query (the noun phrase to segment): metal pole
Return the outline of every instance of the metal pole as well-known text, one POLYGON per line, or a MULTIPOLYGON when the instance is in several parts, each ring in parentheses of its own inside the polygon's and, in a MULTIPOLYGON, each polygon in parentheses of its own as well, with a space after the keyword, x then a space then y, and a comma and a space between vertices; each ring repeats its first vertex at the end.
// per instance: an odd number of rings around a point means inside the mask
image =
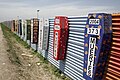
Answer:
POLYGON ((38 8, 37 13, 37 19, 39 16, 39 12, 40 10, 38 8))
MULTIPOLYGON (((40 10, 38 8, 37 13, 37 20, 39 17, 39 12, 40 10)), ((36 53, 38 49, 38 44, 36 44, 36 53)), ((39 26, 39 25, 38 24, 38 26, 39 26)))
POLYGON ((17 35, 19 35, 19 16, 17 16, 17 35))

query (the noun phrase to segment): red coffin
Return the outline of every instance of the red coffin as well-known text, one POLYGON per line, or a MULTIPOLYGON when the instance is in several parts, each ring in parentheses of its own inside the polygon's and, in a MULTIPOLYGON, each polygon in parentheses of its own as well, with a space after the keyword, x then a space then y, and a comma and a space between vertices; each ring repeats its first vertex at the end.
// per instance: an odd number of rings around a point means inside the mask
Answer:
POLYGON ((54 32, 53 47, 53 58, 56 60, 64 60, 65 58, 67 45, 68 37, 68 18, 66 17, 60 16, 56 16, 54 22, 54 32))

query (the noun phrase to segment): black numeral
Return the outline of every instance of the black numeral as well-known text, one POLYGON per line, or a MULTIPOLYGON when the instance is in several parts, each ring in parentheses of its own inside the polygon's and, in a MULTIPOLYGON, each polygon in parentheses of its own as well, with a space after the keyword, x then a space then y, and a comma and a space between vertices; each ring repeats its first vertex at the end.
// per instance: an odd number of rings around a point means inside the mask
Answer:
POLYGON ((96 29, 96 34, 98 34, 98 29, 96 29))
POLYGON ((91 33, 91 29, 89 27, 89 33, 91 33))
POLYGON ((94 33, 94 29, 92 29, 92 33, 94 33))

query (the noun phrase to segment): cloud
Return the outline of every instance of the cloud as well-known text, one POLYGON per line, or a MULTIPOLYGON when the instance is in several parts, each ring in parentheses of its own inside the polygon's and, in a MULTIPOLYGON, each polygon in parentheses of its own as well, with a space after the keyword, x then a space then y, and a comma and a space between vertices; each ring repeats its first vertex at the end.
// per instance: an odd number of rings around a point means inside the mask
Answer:
POLYGON ((109 11, 112 12, 109 10, 114 10, 114 8, 113 7, 101 6, 83 6, 79 7, 73 6, 65 6, 67 7, 62 6, 60 7, 56 7, 55 9, 55 6, 52 10, 52 8, 48 8, 42 12, 46 12, 43 14, 45 15, 43 16, 48 15, 49 12, 49 16, 62 15, 70 16, 74 16, 87 15, 89 13, 101 12, 105 12, 109 11))
POLYGON ((57 15, 75 16, 86 15, 89 13, 98 12, 104 12, 111 13, 120 11, 120 4, 119 6, 120 1, 119 0, 113 1, 115 0, 102 0, 98 1, 94 0, 68 0, 70 1, 66 0, 0 0, 0 21, 7 20, 16 19, 17 17, 18 16, 23 19, 31 18, 36 17, 36 12, 38 8, 40 10, 39 15, 41 17, 53 17, 57 15))

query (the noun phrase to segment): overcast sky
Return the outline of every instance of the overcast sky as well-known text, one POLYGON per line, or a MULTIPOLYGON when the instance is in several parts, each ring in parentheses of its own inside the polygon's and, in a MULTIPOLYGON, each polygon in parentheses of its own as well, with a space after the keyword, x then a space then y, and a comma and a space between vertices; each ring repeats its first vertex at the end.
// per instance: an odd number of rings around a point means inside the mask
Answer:
POLYGON ((19 18, 25 19, 29 18, 28 19, 35 17, 36 17, 37 13, 37 9, 39 9, 40 10, 39 15, 39 17, 44 17, 48 18, 53 17, 57 15, 75 16, 87 15, 88 13, 95 12, 100 12, 113 13, 120 12, 120 0, 0 0, 0 21, 8 20, 17 19, 17 16, 19 16, 19 18))

